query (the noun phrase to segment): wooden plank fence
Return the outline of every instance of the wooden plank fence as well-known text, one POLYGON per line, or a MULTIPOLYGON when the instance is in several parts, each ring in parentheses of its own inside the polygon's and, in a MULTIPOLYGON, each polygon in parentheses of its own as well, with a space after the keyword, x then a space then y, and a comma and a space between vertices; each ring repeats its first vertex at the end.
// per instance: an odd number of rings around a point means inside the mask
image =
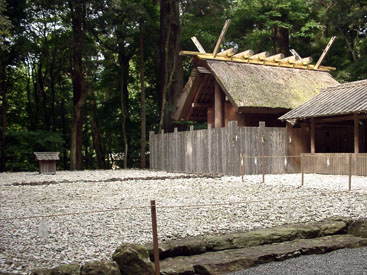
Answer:
POLYGON ((314 154, 302 154, 304 170, 304 173, 309 173, 339 175, 349 175, 349 174, 361 176, 367 176, 367 153, 361 153, 357 154, 349 153, 318 153, 314 154))
POLYGON ((171 172, 180 172, 204 174, 208 174, 240 175, 240 154, 248 156, 259 156, 259 158, 244 158, 245 174, 257 174, 262 173, 262 168, 267 173, 284 173, 287 168, 278 158, 261 158, 261 156, 285 156, 287 148, 286 128, 266 127, 264 122, 260 122, 259 127, 238 127, 237 122, 232 120, 226 128, 212 128, 210 124, 207 129, 199 130, 195 130, 191 126, 190 131, 182 132, 178 132, 176 128, 173 133, 166 133, 154 134, 154 132, 149 132, 150 162, 150 167, 153 169, 163 170, 171 172))

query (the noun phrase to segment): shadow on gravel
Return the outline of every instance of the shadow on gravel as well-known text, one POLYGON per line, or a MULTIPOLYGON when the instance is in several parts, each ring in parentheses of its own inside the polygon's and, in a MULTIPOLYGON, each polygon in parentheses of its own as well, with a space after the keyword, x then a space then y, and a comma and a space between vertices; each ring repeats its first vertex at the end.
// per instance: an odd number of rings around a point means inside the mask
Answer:
POLYGON ((153 180, 169 180, 180 179, 207 178, 219 178, 222 176, 218 175, 214 175, 205 174, 201 175, 188 175, 172 176, 150 177, 141 177, 119 178, 111 178, 100 180, 77 180, 73 181, 69 180, 51 181, 43 181, 27 182, 23 182, 7 184, 4 186, 32 186, 51 185, 67 183, 73 183, 82 181, 87 182, 104 182, 131 181, 135 181, 140 180, 138 181, 153 180))

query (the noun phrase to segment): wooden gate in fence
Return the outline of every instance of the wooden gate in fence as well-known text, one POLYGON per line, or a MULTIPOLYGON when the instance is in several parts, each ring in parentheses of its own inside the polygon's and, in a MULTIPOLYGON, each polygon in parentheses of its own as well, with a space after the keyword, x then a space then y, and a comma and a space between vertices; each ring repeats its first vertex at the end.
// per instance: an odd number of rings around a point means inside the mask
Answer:
MULTIPOLYGON (((178 132, 176 128, 173 133, 166 133, 154 134, 154 132, 149 132, 150 164, 150 168, 174 172, 201 173, 232 175, 236 176, 240 174, 240 155, 253 156, 286 156, 287 146, 286 128, 266 127, 264 122, 260 122, 259 127, 238 127, 237 122, 232 120, 226 128, 211 128, 211 124, 207 129, 199 130, 195 130, 191 126, 190 131, 182 132, 178 132)), ((244 158, 244 166, 247 174, 256 174, 261 173, 263 159, 264 165, 265 173, 285 173, 286 166, 276 158, 260 158, 244 158)))

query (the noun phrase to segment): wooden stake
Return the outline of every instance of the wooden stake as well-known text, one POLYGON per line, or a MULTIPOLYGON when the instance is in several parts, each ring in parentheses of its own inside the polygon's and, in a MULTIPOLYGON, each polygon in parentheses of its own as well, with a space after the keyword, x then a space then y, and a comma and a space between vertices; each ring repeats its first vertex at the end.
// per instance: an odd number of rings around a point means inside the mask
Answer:
POLYGON ((232 19, 227 19, 229 20, 226 20, 223 28, 221 33, 219 37, 216 45, 213 51, 213 54, 214 58, 216 56, 223 41, 226 33, 230 24, 231 20, 232 19))
POLYGON ((193 37, 191 37, 191 39, 201 54, 202 53, 206 53, 206 52, 199 41, 198 40, 195 36, 193 37))
POLYGON ((160 269, 159 254, 158 239, 157 226, 156 213, 156 209, 155 200, 151 200, 151 212, 152 222, 153 242, 154 257, 155 273, 156 275, 160 275, 160 269))
POLYGON ((336 36, 333 36, 330 40, 323 52, 316 64, 315 67, 315 69, 318 69, 322 62, 326 56, 333 43, 336 38, 336 36))

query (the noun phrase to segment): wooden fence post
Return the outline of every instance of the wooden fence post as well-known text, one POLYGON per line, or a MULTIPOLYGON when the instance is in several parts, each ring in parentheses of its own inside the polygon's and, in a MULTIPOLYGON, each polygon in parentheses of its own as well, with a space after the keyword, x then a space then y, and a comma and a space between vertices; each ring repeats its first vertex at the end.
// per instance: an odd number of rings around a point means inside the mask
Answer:
POLYGON ((244 182, 244 158, 243 154, 240 154, 240 168, 241 182, 244 182))
POLYGON ((260 121, 259 124, 260 131, 261 147, 261 159, 262 177, 262 183, 266 182, 265 181, 265 171, 264 156, 265 138, 265 123, 264 121, 260 121))
POLYGON ((179 163, 179 158, 178 141, 178 129, 176 126, 174 129, 174 143, 175 141, 174 148, 174 155, 172 159, 174 160, 172 164, 172 168, 173 172, 177 172, 180 170, 178 169, 179 163))
POLYGON ((156 164, 154 159, 155 155, 154 151, 155 149, 155 144, 153 140, 154 138, 154 131, 149 131, 149 165, 150 169, 154 169, 156 164))
POLYGON ((234 176, 238 176, 238 169, 240 162, 239 154, 240 152, 239 133, 238 122, 236 121, 229 121, 228 125, 229 127, 229 137, 230 143, 229 145, 230 147, 227 153, 230 156, 227 156, 227 160, 229 165, 227 173, 229 173, 234 176))
POLYGON ((164 146, 164 131, 162 128, 161 133, 161 170, 165 170, 165 161, 164 146))
POLYGON ((213 148, 212 141, 212 124, 210 123, 208 123, 208 173, 211 174, 212 174, 213 169, 212 168, 212 146, 213 148))
POLYGON ((194 127, 192 124, 190 127, 190 136, 191 146, 190 163, 190 167, 189 172, 192 173, 194 172, 194 166, 195 168, 194 160, 195 162, 194 153, 195 149, 194 142, 194 127))
POLYGON ((159 254, 158 239, 157 226, 156 213, 156 209, 155 200, 151 200, 151 214, 152 222, 153 242, 153 248, 154 260, 155 270, 155 274, 158 275, 160 274, 160 269, 159 254))
POLYGON ((301 157, 301 176, 302 174, 301 179, 301 185, 303 188, 304 182, 304 155, 302 152, 301 157))
POLYGON ((351 191, 351 186, 352 170, 352 154, 349 154, 349 185, 348 190, 351 191))

